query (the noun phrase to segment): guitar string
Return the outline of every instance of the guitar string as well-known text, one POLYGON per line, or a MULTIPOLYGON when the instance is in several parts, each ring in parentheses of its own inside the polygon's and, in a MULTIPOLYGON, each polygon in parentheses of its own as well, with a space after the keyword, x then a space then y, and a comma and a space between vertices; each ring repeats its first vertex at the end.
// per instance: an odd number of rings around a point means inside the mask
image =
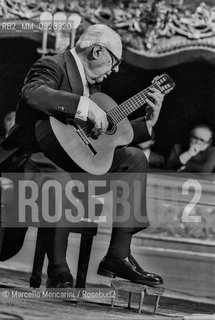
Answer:
MULTIPOLYGON (((110 110, 111 117, 113 118, 113 122, 117 122, 116 123, 120 121, 125 117, 135 110, 137 106, 138 107, 145 103, 145 99, 147 96, 148 95, 142 92, 141 92, 123 103, 115 108, 110 110)), ((150 91, 145 89, 146 93, 150 91)))
MULTIPOLYGON (((114 114, 117 113, 118 115, 117 120, 118 122, 122 120, 124 117, 128 115, 135 110, 140 106, 144 104, 145 100, 146 97, 150 87, 149 87, 128 100, 110 111, 114 110, 114 114)), ((155 84, 154 83, 154 87, 160 90, 159 86, 155 84)))
MULTIPOLYGON (((159 86, 155 83, 154 84, 143 90, 127 100, 121 104, 115 107, 107 112, 107 116, 110 117, 112 124, 116 124, 126 117, 128 115, 145 103, 145 99, 147 98, 147 93, 150 92, 150 88, 156 87, 155 88, 159 90, 160 90, 159 86)), ((92 123, 82 128, 81 129, 86 136, 89 137, 91 136, 91 132, 89 132, 89 128, 91 131, 92 127, 92 123)))
POLYGON ((113 111, 111 115, 118 122, 120 121, 126 116, 135 110, 136 110, 136 107, 138 107, 144 103, 147 96, 147 94, 149 91, 149 89, 145 89, 144 91, 139 93, 133 97, 126 101, 120 105, 109 111, 113 111), (117 117, 114 116, 117 114, 117 117))
MULTIPOLYGON (((134 96, 123 103, 110 110, 107 114, 111 119, 114 125, 115 124, 119 122, 128 115, 139 107, 144 104, 146 96, 149 91, 149 89, 154 86, 155 88, 155 83, 153 86, 151 85, 150 87, 143 90, 134 96)), ((92 129, 92 124, 82 128, 82 130, 87 137, 88 137, 92 136, 88 129, 92 129)), ((158 85, 157 87, 156 85, 157 89, 159 89, 158 85)))

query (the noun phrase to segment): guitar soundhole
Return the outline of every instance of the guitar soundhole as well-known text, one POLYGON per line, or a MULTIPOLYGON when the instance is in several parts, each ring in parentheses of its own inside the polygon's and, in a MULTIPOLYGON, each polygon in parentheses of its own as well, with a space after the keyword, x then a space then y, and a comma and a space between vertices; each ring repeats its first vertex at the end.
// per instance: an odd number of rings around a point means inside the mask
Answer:
POLYGON ((117 127, 113 122, 113 121, 110 116, 107 116, 109 124, 109 125, 105 133, 109 135, 114 134, 116 131, 117 127))

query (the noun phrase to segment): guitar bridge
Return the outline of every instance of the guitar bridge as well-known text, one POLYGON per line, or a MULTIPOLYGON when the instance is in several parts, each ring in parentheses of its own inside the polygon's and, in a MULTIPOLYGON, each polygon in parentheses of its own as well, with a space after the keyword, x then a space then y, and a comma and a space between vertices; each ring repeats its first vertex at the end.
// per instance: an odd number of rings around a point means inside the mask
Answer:
POLYGON ((75 127, 74 125, 74 128, 77 133, 81 139, 88 147, 93 154, 94 155, 98 154, 97 153, 95 149, 93 147, 88 138, 81 128, 80 127, 76 125, 75 127))

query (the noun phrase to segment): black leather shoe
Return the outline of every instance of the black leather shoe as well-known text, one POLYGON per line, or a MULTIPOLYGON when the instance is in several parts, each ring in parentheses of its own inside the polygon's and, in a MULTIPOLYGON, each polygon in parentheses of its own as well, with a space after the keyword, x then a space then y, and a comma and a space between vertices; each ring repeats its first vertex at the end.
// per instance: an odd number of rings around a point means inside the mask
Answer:
POLYGON ((56 275, 57 276, 48 277, 46 284, 46 288, 66 288, 74 288, 73 282, 73 278, 71 274, 68 272, 62 272, 56 275))
POLYGON ((161 277, 157 275, 143 270, 132 256, 130 255, 129 257, 122 259, 104 257, 102 261, 100 262, 97 273, 101 275, 113 278, 118 277, 129 280, 132 282, 138 283, 150 286, 155 286, 163 284, 163 281, 161 277))
POLYGON ((156 280, 162 284, 163 284, 163 280, 161 276, 151 273, 148 272, 142 269, 142 268, 131 254, 128 257, 129 262, 134 266, 136 271, 150 278, 151 277, 156 278, 156 280))

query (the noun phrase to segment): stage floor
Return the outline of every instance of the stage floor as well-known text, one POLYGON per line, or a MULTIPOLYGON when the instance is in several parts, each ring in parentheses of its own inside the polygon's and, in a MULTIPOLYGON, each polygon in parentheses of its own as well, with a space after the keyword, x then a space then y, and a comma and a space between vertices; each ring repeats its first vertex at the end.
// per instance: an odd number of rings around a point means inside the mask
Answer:
MULTIPOLYGON (((114 320, 119 319, 134 319, 150 320, 156 319, 160 320, 175 319, 215 319, 215 313, 214 306, 206 304, 176 299, 171 299, 163 296, 160 300, 160 306, 155 316, 153 313, 154 297, 145 297, 143 305, 142 313, 138 315, 138 307, 139 297, 135 294, 132 299, 132 309, 127 309, 127 295, 120 294, 115 307, 111 308, 111 298, 89 299, 82 299, 76 303, 69 301, 65 301, 58 298, 43 297, 38 295, 30 296, 31 291, 28 284, 29 274, 12 270, 0 268, 0 320, 11 320, 15 319, 26 320, 38 320, 42 319, 51 320, 82 320, 91 319, 95 320, 106 319, 114 320), (25 293, 25 297, 16 296, 16 291, 18 294, 25 293)), ((93 289, 93 293, 108 287, 95 286, 97 284, 90 284, 86 287, 93 289)), ((41 292, 45 290, 45 276, 41 288, 41 292)))

